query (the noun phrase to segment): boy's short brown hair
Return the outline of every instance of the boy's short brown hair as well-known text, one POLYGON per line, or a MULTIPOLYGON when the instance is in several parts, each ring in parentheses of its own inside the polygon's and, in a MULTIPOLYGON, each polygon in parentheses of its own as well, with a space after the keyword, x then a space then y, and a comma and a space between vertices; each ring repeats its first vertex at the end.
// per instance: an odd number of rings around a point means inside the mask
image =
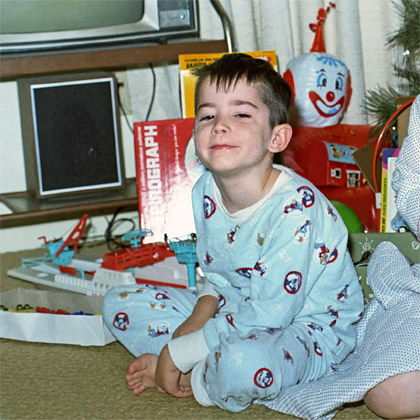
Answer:
POLYGON ((288 115, 292 97, 291 88, 279 74, 273 68, 267 61, 254 58, 246 54, 240 53, 233 53, 231 54, 226 54, 214 62, 206 66, 194 70, 194 73, 198 78, 195 91, 195 111, 197 110, 198 96, 201 86, 204 80, 209 79, 210 83, 216 83, 216 89, 222 88, 226 90, 240 80, 246 80, 246 82, 255 86, 260 92, 262 101, 266 104, 269 110, 269 120, 271 127, 288 122, 288 115))

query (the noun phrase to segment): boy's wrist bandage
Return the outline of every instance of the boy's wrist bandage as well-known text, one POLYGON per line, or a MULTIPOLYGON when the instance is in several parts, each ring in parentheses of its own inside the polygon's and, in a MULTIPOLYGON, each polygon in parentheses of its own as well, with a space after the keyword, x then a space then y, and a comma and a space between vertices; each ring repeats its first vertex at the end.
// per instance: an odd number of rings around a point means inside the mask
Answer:
POLYGON ((203 328, 194 332, 171 340, 168 344, 169 353, 175 365, 181 372, 186 373, 192 369, 199 361, 204 360, 209 353, 209 349, 204 337, 203 328))

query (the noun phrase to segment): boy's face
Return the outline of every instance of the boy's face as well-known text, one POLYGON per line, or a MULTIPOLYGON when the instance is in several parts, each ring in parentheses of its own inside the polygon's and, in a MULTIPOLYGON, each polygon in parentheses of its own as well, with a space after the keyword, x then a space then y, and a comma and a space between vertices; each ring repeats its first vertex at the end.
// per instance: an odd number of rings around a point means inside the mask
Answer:
POLYGON ((272 166, 272 153, 269 149, 273 134, 273 130, 269 123, 269 109, 263 102, 257 89, 242 79, 234 86, 225 91, 223 87, 216 91, 216 84, 210 84, 208 80, 204 80, 199 91, 194 133, 195 146, 197 155, 203 164, 216 175, 220 176, 237 174, 259 166, 264 168, 272 166))

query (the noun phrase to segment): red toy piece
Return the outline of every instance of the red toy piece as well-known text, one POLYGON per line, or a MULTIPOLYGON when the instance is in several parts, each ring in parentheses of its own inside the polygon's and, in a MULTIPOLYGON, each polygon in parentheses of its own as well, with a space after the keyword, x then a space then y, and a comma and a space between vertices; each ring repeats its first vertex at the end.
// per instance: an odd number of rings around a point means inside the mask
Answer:
POLYGON ((36 312, 41 313, 53 314, 60 315, 70 315, 70 312, 68 312, 62 309, 54 310, 49 309, 49 308, 37 306, 36 308, 36 312))
MULTIPOLYGON (((65 266, 70 264, 77 249, 80 240, 87 223, 88 215, 84 214, 64 242, 61 238, 48 241, 44 235, 38 238, 43 240, 49 255, 48 259, 50 259, 53 264, 65 266), (69 249, 69 245, 73 245, 73 249, 69 249)), ((37 258, 33 259, 25 259, 25 263, 29 263, 32 261, 34 263, 45 262, 46 258, 42 257, 41 261, 37 258)))
POLYGON ((72 248, 74 253, 76 252, 78 245, 87 223, 88 215, 84 214, 75 227, 71 232, 67 238, 63 243, 62 245, 56 253, 55 255, 56 259, 64 249, 71 244, 73 244, 73 248, 72 248))
POLYGON ((175 256, 175 253, 169 249, 169 245, 162 242, 160 243, 141 244, 141 247, 135 248, 123 248, 117 251, 108 253, 104 255, 101 267, 114 270, 123 270, 130 267, 140 266, 139 267, 159 262, 171 256, 175 256))
POLYGON ((59 265, 59 269, 61 273, 73 275, 73 276, 75 275, 77 271, 76 268, 67 266, 59 265))
POLYGON ((333 2, 329 2, 329 6, 324 9, 321 8, 318 10, 317 21, 316 23, 310 23, 309 26, 312 31, 315 32, 315 36, 310 52, 326 52, 323 35, 323 25, 325 21, 326 17, 330 10, 330 8, 334 8, 337 6, 333 2))

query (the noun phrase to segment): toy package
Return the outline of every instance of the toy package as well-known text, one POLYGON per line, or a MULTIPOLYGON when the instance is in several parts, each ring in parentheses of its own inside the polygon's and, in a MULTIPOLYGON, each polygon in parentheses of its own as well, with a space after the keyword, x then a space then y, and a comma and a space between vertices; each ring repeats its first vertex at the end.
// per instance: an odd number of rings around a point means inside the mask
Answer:
POLYGON ((387 148, 382 150, 382 167, 381 190, 381 205, 380 228, 380 232, 406 232, 410 230, 407 225, 399 214, 396 205, 396 193, 392 187, 392 181, 395 169, 395 165, 399 152, 400 148, 387 148))
POLYGON ((102 308, 102 298, 98 296, 85 296, 81 294, 46 290, 39 290, 19 288, 0 293, 0 303, 2 307, 0 313, 0 337, 5 338, 25 341, 79 345, 86 346, 103 346, 111 342, 115 341, 115 337, 111 334, 104 322, 101 314, 102 308))
POLYGON ((164 240, 165 235, 170 238, 188 235, 195 231, 192 211, 191 196, 192 187, 204 169, 196 157, 192 134, 194 123, 194 118, 178 119, 134 123, 134 131, 137 183, 140 224, 142 228, 152 230, 152 235, 145 237, 145 242, 159 242, 164 240))
MULTIPOLYGON (((182 112, 183 118, 190 118, 194 117, 194 97, 196 78, 192 73, 193 70, 212 63, 222 56, 227 53, 209 53, 205 54, 183 54, 179 55, 180 80, 181 92, 182 112)), ((260 51, 246 52, 244 53, 253 56, 251 57, 262 59, 268 61, 277 72, 278 70, 276 51, 270 50, 268 51, 260 51)))

